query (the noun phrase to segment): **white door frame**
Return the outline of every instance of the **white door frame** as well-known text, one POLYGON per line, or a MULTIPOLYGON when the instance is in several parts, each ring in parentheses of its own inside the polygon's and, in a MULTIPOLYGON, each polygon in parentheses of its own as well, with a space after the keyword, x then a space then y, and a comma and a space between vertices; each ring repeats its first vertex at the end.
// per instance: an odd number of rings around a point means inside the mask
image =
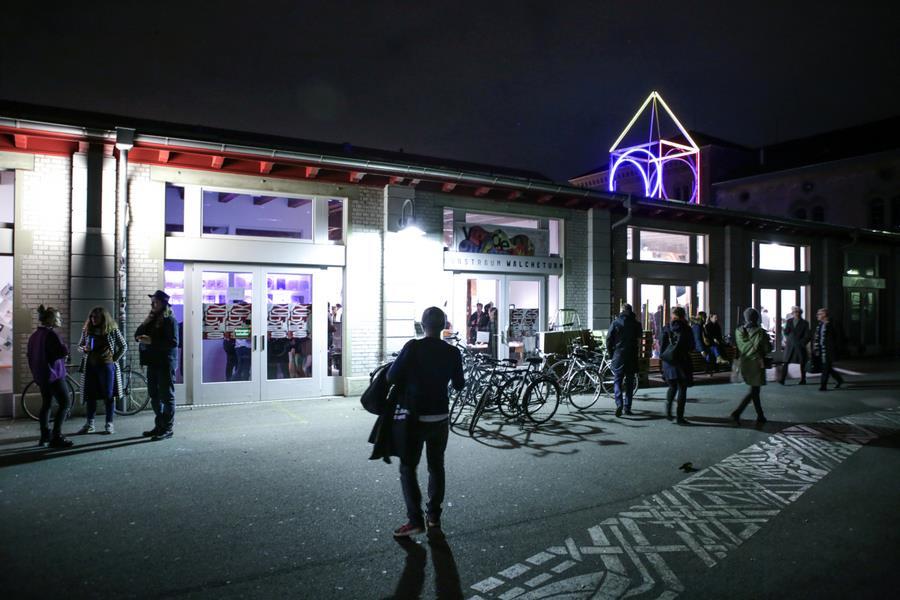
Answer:
POLYGON ((313 397, 343 393, 342 377, 328 375, 327 320, 326 308, 328 300, 325 277, 327 270, 315 267, 291 267, 275 265, 266 266, 228 263, 194 263, 185 268, 185 278, 191 282, 185 291, 185 317, 184 330, 186 339, 183 344, 186 354, 184 363, 186 388, 192 404, 217 404, 313 397), (239 381, 202 383, 203 355, 202 324, 203 320, 202 297, 202 275, 203 271, 252 273, 253 278, 252 307, 251 364, 249 381, 239 381), (266 345, 267 340, 268 308, 266 277, 269 273, 278 274, 307 274, 312 276, 312 311, 310 327, 313 341, 313 376, 308 378, 268 380, 266 345))

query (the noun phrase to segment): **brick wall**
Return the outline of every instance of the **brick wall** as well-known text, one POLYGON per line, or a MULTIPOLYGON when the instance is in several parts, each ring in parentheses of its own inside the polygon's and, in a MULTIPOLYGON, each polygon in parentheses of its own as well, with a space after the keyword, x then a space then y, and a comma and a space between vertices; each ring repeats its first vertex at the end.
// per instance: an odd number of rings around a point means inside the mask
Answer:
POLYGON ((150 305, 148 295, 163 287, 165 224, 164 184, 150 179, 150 165, 130 163, 128 171, 129 214, 127 296, 127 331, 125 336, 129 347, 129 354, 133 364, 137 365, 137 344, 133 339, 138 326, 149 313, 150 305))
POLYGON ((383 255, 384 201, 382 188, 359 187, 354 190, 358 193, 348 199, 348 216, 346 292, 344 317, 347 329, 345 337, 349 344, 350 353, 348 393, 359 393, 362 379, 367 383, 369 372, 382 361, 383 255))
POLYGON ((33 171, 18 170, 15 184, 17 199, 15 231, 14 303, 15 309, 15 357, 14 390, 19 391, 32 379, 26 360, 27 340, 38 323, 36 308, 42 303, 55 306, 60 310, 64 325, 60 332, 65 342, 70 343, 67 325, 71 318, 81 319, 80 315, 72 316, 69 312, 69 240, 71 193, 71 160, 66 157, 35 155, 33 171))

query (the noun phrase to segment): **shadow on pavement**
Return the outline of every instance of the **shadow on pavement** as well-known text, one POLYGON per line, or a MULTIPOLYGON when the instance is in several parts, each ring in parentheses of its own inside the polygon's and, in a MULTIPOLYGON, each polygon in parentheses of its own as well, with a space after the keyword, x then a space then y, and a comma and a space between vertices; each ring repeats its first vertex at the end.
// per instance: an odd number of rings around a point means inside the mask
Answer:
POLYGON ((150 438, 139 436, 126 438, 112 439, 84 444, 78 444, 69 448, 51 448, 32 446, 24 448, 3 451, 0 455, 0 468, 17 465, 31 463, 50 459, 67 457, 86 453, 114 449, 142 443, 151 442, 150 438))
MULTIPOLYGON (((564 451, 563 447, 584 443, 602 446, 607 445, 620 445, 626 442, 598 438, 611 435, 604 428, 598 425, 595 418, 588 414, 578 412, 559 415, 545 423, 539 425, 506 419, 496 413, 482 416, 475 433, 470 437, 477 442, 495 449, 512 450, 524 448, 538 451, 533 455, 539 457, 557 454, 571 455, 579 452, 578 447, 571 447, 564 451)), ((461 422, 462 427, 451 428, 454 433, 467 438, 467 422, 461 422)), ((624 426, 643 427, 643 425, 620 423, 624 426)))
MULTIPOLYGON (((463 599, 463 595, 460 578, 455 560, 446 538, 440 530, 431 529, 427 534, 435 576, 435 597, 442 599, 463 599)), ((404 567, 393 596, 387 597, 393 599, 417 599, 422 597, 425 580, 425 571, 427 560, 427 551, 409 537, 394 538, 396 543, 406 552, 404 567)))

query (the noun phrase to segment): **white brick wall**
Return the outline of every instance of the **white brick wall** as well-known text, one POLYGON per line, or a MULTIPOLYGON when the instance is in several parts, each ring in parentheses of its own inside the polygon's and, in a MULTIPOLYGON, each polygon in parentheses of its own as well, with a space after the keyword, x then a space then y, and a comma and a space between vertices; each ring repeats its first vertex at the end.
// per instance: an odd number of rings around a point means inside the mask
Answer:
POLYGON ((26 360, 27 341, 38 322, 36 309, 42 303, 59 308, 65 325, 59 332, 66 342, 69 319, 69 281, 71 181, 71 160, 66 157, 35 155, 33 171, 17 171, 16 185, 19 199, 16 223, 14 301, 16 315, 15 322, 15 361, 14 388, 17 392, 32 379, 26 360))

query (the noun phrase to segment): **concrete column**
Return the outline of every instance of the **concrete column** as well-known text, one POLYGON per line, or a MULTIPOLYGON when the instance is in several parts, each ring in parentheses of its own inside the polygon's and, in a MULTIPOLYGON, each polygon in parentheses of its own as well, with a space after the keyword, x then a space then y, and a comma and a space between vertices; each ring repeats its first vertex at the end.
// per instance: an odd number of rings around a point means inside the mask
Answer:
POLYGON ((752 241, 740 227, 728 225, 724 229, 724 241, 723 245, 724 253, 724 306, 720 317, 723 321, 723 331, 732 332, 741 321, 741 312, 752 304, 752 295, 751 291, 752 281, 752 241))
POLYGON ((591 330, 608 328, 610 322, 612 289, 612 266, 611 249, 612 232, 610 228, 610 214, 608 210, 602 209, 590 209, 587 214, 587 296, 587 304, 588 308, 587 325, 591 330))
POLYGON ((115 160, 104 155, 102 145, 92 145, 86 154, 73 155, 72 172, 71 254, 70 283, 70 303, 69 338, 73 344, 77 344, 83 324, 93 306, 105 306, 115 318, 116 312, 116 252, 115 243, 116 221, 116 169, 115 160))

